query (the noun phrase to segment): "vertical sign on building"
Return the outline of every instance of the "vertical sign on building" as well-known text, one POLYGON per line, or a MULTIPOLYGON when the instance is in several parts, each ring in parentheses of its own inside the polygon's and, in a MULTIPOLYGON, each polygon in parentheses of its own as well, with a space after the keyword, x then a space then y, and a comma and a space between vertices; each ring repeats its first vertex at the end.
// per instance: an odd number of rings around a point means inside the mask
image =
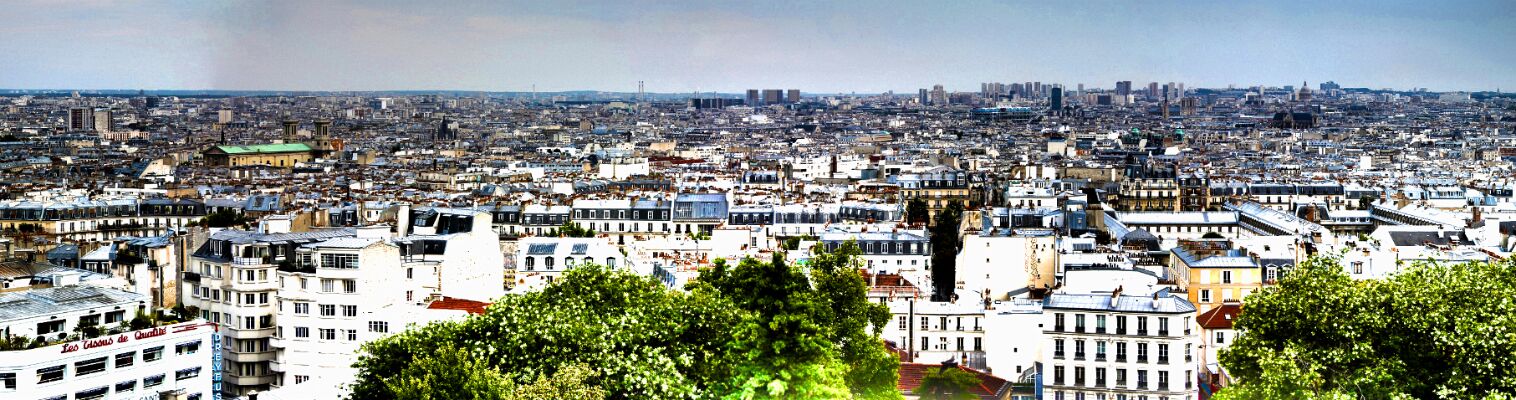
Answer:
POLYGON ((222 364, 223 360, 222 337, 219 331, 219 326, 213 331, 211 348, 212 358, 212 377, 212 387, 211 400, 222 400, 222 364))

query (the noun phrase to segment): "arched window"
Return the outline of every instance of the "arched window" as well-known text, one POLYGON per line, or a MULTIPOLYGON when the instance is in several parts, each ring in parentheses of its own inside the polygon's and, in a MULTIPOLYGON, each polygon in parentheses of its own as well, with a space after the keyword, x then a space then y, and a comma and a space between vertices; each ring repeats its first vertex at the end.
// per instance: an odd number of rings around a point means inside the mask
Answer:
POLYGON ((574 266, 574 259, 571 257, 564 257, 565 263, 564 263, 566 268, 570 268, 574 266))
POLYGON ((616 259, 613 257, 607 257, 605 263, 607 267, 611 268, 615 268, 616 266, 616 259))
POLYGON ((544 257, 545 265, 546 269, 551 271, 554 267, 554 259, 550 257, 544 257))
POLYGON ((529 256, 525 258, 525 262, 526 270, 530 271, 534 270, 535 264, 535 258, 531 256, 529 256))

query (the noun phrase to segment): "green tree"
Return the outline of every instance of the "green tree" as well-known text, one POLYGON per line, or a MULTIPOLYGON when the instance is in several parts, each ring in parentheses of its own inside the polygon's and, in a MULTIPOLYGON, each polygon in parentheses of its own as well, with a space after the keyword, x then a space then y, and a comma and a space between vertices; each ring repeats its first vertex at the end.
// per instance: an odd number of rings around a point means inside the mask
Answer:
POLYGON ((416 352, 399 374, 381 382, 395 400, 505 400, 510 390, 510 380, 497 371, 485 366, 481 360, 465 351, 451 346, 443 346, 431 352, 416 352))
POLYGON ((555 232, 563 237, 580 238, 591 238, 596 236, 596 232, 592 229, 580 227, 582 226, 576 222, 567 222, 560 226, 555 232))
POLYGON ((238 227, 247 225, 252 220, 245 215, 232 209, 224 209, 207 215, 200 221, 199 225, 211 228, 217 228, 238 227))
POLYGON ((907 202, 906 209, 906 220, 909 225, 924 225, 930 222, 929 210, 926 201, 920 198, 914 198, 907 202))
POLYGON ((930 241, 932 249, 931 262, 932 280, 934 292, 933 301, 948 301, 953 293, 956 283, 956 257, 961 246, 959 232, 963 209, 961 202, 953 201, 941 211, 937 213, 935 222, 930 229, 930 241))
POLYGON ((971 388, 979 383, 979 379, 973 374, 954 367, 927 368, 920 384, 911 391, 923 399, 976 399, 979 397, 971 392, 971 388))
POLYGON ((867 398, 900 398, 896 387, 899 359, 885 348, 878 335, 890 316, 887 307, 867 300, 867 287, 859 273, 861 251, 850 241, 829 252, 817 248, 809 263, 809 270, 784 262, 784 254, 775 254, 768 263, 746 258, 734 268, 727 268, 725 260, 718 260, 716 268, 702 274, 693 291, 717 293, 754 315, 742 325, 732 346, 740 363, 734 384, 724 390, 739 398, 829 398, 853 396, 867 398))
POLYGON ((586 265, 565 271, 563 277, 540 291, 503 297, 489 307, 486 313, 461 321, 434 323, 366 344, 356 366, 360 371, 351 392, 354 399, 393 399, 397 394, 384 382, 402 372, 416 358, 450 345, 481 361, 480 368, 493 370, 517 383, 525 383, 542 375, 551 376, 570 365, 582 364, 602 373, 588 381, 616 398, 678 399, 714 397, 708 389, 730 380, 732 363, 725 359, 726 346, 743 314, 724 300, 700 293, 686 293, 666 288, 660 281, 623 271, 614 271, 598 265, 586 265))
POLYGON ((1480 398, 1516 395, 1516 334, 1516 278, 1512 262, 1444 264, 1416 263, 1388 279, 1359 281, 1349 278, 1337 258, 1316 256, 1286 274, 1278 286, 1267 288, 1250 297, 1235 326, 1244 333, 1219 358, 1239 383, 1218 393, 1229 398, 1301 398, 1305 397, 1384 398, 1480 398))

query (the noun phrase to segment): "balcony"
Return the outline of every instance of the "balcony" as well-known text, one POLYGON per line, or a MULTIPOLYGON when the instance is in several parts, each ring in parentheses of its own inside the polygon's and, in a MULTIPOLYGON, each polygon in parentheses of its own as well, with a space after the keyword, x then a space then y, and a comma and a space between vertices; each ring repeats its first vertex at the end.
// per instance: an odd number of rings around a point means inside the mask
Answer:
POLYGON ((1060 377, 1056 377, 1053 384, 1061 386, 1064 385, 1064 379, 1060 377))
POLYGON ((1167 336, 1169 335, 1169 331, 1165 329, 1162 329, 1157 331, 1158 336, 1167 336))
POLYGON ((1099 379, 1095 380, 1095 387, 1106 387, 1106 381, 1102 379, 1099 379))
POLYGON ((1082 387, 1085 386, 1085 380, 1081 378, 1076 378, 1074 381, 1074 385, 1082 387))
POLYGON ((234 257, 232 260, 234 265, 243 266, 259 266, 265 264, 265 260, 262 258, 234 257))
POLYGON ((1062 324, 1055 324, 1054 332, 1065 332, 1065 326, 1062 324))
POLYGON ((1107 358, 1105 354, 1097 354, 1094 359, 1096 361, 1106 361, 1107 358))
POLYGON ((1098 327, 1095 329, 1095 333, 1100 334, 1105 334, 1106 332, 1106 328, 1104 327, 1098 327))
POLYGON ((1115 358, 1114 361, 1119 363, 1123 363, 1127 361, 1127 356, 1118 354, 1115 358))
POLYGON ((224 381, 229 384, 243 386, 271 385, 276 375, 271 373, 259 375, 233 375, 228 373, 224 375, 224 381))
POLYGON ((1127 382, 1123 379, 1117 379, 1115 382, 1115 387, 1119 388, 1123 388, 1127 387, 1127 382))
POLYGON ((198 283, 202 280, 200 274, 194 272, 187 271, 183 272, 183 276, 182 281, 190 283, 198 283))
POLYGON ((1148 385, 1147 382, 1143 381, 1138 381, 1136 385, 1137 390, 1138 389, 1148 389, 1148 385))
POLYGON ((1135 359, 1137 363, 1147 363, 1149 359, 1145 356, 1139 356, 1135 359))
POLYGON ((1169 362, 1169 358, 1167 357, 1159 357, 1157 360, 1158 364, 1168 364, 1169 362))
POLYGON ((1193 362, 1193 356, 1189 355, 1186 355, 1185 358, 1185 362, 1188 363, 1193 362))
POLYGON ((1086 331, 1085 326, 1081 325, 1077 325, 1079 326, 1076 326, 1075 331, 1077 333, 1083 333, 1086 331))
POLYGON ((227 351, 227 360, 231 361, 244 363, 268 361, 274 360, 276 354, 273 350, 257 352, 240 352, 232 350, 227 351))
POLYGON ((1085 360, 1085 353, 1081 352, 1075 353, 1074 360, 1085 360))
POLYGON ((1146 329, 1138 329, 1135 334, 1135 335, 1140 336, 1147 336, 1148 334, 1146 329))
POLYGON ((1161 390, 1164 391, 1169 390, 1169 386, 1168 383, 1164 382, 1160 382, 1157 386, 1157 390, 1161 390))
POLYGON ((1065 353, 1060 351, 1055 351, 1053 357, 1056 359, 1064 359, 1065 357, 1065 353))

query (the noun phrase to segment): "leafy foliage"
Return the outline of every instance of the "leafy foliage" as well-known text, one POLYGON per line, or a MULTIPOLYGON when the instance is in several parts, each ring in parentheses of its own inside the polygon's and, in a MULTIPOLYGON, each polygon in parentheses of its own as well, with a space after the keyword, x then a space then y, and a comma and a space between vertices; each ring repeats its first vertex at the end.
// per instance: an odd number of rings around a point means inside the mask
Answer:
POLYGON ((930 239, 932 248, 931 265, 934 301, 949 301, 956 284, 956 258, 961 246, 959 235, 959 227, 961 222, 963 207, 961 203, 954 201, 937 214, 935 222, 931 227, 930 239))
POLYGON ((913 393, 924 399, 975 399, 979 397, 970 391, 973 386, 979 384, 979 379, 970 373, 952 366, 952 368, 933 368, 926 370, 918 387, 914 388, 913 393))
POLYGON ((1516 336, 1516 271, 1511 263, 1417 264, 1386 280, 1357 281, 1348 277, 1337 258, 1315 257, 1287 274, 1277 287, 1267 288, 1250 297, 1244 312, 1237 318, 1236 327, 1244 333, 1219 357, 1240 383, 1219 392, 1227 398, 1431 398, 1436 397, 1479 398, 1516 395, 1516 336))
POLYGON ((597 233, 592 229, 580 227, 582 226, 576 222, 566 222, 554 231, 559 235, 564 237, 579 238, 590 238, 595 237, 597 233))
POLYGON ((915 198, 907 202, 906 209, 906 220, 909 225, 926 225, 930 220, 928 206, 925 200, 920 198, 915 198))
POLYGON ((242 213, 229 209, 224 209, 207 215, 200 220, 198 224, 209 228, 239 227, 248 225, 252 220, 242 213))
POLYGON ((857 270, 857 247, 851 244, 834 253, 817 253, 808 270, 785 263, 782 254, 767 262, 748 259, 731 268, 721 259, 685 292, 666 288, 651 278, 591 265, 571 269, 540 292, 504 296, 483 314, 461 321, 434 323, 369 343, 355 366, 360 370, 351 398, 454 399, 566 398, 668 399, 707 398, 901 398, 896 386, 898 360, 876 336, 890 315, 884 306, 866 301, 867 290, 857 270), (461 397, 415 397, 437 391, 457 392, 461 397), (427 388, 409 392, 403 385, 427 388))

